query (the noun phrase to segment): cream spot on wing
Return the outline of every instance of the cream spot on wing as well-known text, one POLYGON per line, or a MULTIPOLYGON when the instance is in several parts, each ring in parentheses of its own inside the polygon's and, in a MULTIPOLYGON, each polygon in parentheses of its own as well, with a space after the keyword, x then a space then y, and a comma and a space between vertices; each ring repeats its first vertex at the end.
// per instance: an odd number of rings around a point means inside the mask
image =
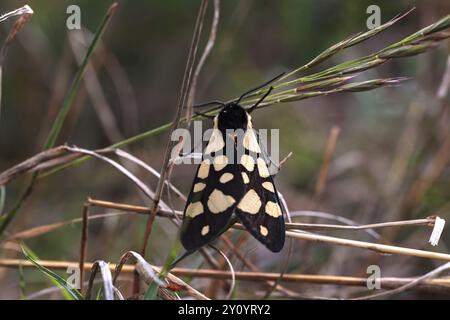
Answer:
POLYGON ((270 175, 269 171, 268 170, 267 166, 265 162, 262 158, 258 158, 257 160, 257 164, 259 175, 263 178, 269 177, 270 175))
POLYGON ((246 149, 252 151, 252 152, 261 153, 261 149, 260 148, 255 134, 251 128, 250 128, 246 130, 243 140, 243 144, 246 149))
POLYGON ((234 178, 234 175, 230 173, 226 173, 222 174, 222 175, 219 180, 222 183, 226 183, 230 181, 234 178))
POLYGON ((260 226, 260 234, 264 236, 267 236, 268 234, 268 229, 265 227, 261 225, 260 226))
POLYGON ((200 165, 197 176, 198 178, 203 179, 207 178, 209 174, 210 165, 210 161, 209 159, 204 159, 200 165))
POLYGON ((252 172, 254 169, 255 163, 254 158, 248 155, 244 154, 241 158, 241 165, 243 165, 247 171, 252 172))
POLYGON ((242 172, 242 175, 243 181, 246 185, 247 184, 249 183, 249 178, 247 174, 248 173, 242 172))
POLYGON ((186 215, 192 218, 194 218, 199 215, 203 213, 204 209, 202 203, 200 202, 196 202, 188 205, 188 206, 186 209, 186 215))
POLYGON ((251 188, 244 196, 240 202, 238 206, 239 209, 247 213, 252 214, 257 214, 259 211, 262 205, 261 200, 258 194, 252 189, 251 188))
POLYGON ((265 208, 265 212, 269 215, 275 218, 277 218, 282 215, 282 212, 280 207, 277 203, 270 201, 269 200, 266 204, 265 208))
POLYGON ((201 230, 201 235, 204 236, 208 234, 209 232, 209 225, 205 225, 201 230))
POLYGON ((214 158, 214 167, 215 171, 221 171, 228 163, 228 159, 225 155, 221 155, 214 158))
POLYGON ((229 195, 225 195, 221 190, 215 189, 214 190, 210 195, 207 203, 208 207, 211 212, 212 213, 217 214, 223 212, 233 205, 235 203, 235 199, 229 195))
POLYGON ((201 182, 197 183, 196 183, 193 188, 193 192, 195 193, 196 192, 202 191, 206 186, 206 184, 201 182))
POLYGON ((271 182, 265 181, 267 182, 262 183, 263 188, 273 193, 275 192, 274 186, 271 182))
POLYGON ((219 129, 213 129, 210 140, 209 140, 205 153, 208 154, 222 150, 224 148, 225 144, 222 134, 219 129))

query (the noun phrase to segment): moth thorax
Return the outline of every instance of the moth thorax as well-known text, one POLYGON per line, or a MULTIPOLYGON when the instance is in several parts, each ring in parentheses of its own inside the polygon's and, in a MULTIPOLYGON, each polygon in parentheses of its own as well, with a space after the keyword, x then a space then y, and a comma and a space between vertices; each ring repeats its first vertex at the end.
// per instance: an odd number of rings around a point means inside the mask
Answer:
POLYGON ((228 129, 232 129, 234 130, 239 129, 243 129, 243 130, 247 129, 248 118, 248 114, 242 107, 234 103, 226 105, 223 109, 219 114, 218 119, 218 127, 220 131, 224 132, 228 129))

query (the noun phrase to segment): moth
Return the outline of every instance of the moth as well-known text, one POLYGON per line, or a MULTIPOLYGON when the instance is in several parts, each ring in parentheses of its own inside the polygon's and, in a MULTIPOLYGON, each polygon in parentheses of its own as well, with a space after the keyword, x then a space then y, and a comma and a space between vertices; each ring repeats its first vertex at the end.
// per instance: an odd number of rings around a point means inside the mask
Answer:
POLYGON ((213 119, 213 126, 212 133, 202 157, 202 161, 198 168, 185 206, 181 231, 181 241, 185 249, 190 252, 196 250, 215 239, 228 228, 233 218, 237 217, 251 234, 271 251, 278 252, 284 247, 285 237, 284 211, 274 184, 273 178, 268 169, 268 158, 262 150, 258 142, 257 134, 253 129, 252 119, 250 114, 270 93, 273 87, 269 88, 262 98, 251 107, 246 110, 239 104, 242 99, 255 91, 265 87, 280 77, 280 75, 263 85, 246 92, 238 100, 228 103, 224 103, 216 101, 196 106, 217 105, 221 108, 219 112, 213 119))

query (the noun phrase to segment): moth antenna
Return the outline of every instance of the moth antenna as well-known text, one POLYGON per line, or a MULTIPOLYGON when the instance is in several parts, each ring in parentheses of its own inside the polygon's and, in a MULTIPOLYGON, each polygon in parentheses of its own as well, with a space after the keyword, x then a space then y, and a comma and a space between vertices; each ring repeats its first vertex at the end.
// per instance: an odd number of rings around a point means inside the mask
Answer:
POLYGON ((255 103, 252 107, 248 109, 249 114, 250 113, 256 109, 261 102, 263 102, 263 101, 271 92, 274 88, 271 86, 261 99, 255 103))
POLYGON ((275 77, 261 85, 250 90, 241 95, 239 99, 235 102, 237 104, 246 96, 268 85, 271 83, 275 82, 277 80, 285 74, 285 72, 283 72, 281 73, 275 77))

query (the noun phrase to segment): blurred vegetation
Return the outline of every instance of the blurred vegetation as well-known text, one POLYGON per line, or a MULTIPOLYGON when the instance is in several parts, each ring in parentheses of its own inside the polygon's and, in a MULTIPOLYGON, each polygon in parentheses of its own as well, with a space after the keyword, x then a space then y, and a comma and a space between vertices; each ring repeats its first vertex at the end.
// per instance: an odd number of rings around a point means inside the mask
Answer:
MULTIPOLYGON (((318 210, 332 213, 364 223, 421 218, 437 213, 443 218, 450 219, 450 173, 448 165, 415 204, 402 211, 397 204, 441 147, 442 139, 438 126, 446 119, 435 116, 441 102, 435 97, 445 69, 450 44, 446 41, 438 48, 419 56, 395 60, 370 71, 360 79, 396 76, 407 76, 413 78, 398 87, 384 88, 362 93, 346 93, 275 105, 255 113, 254 122, 258 128, 280 128, 281 157, 293 152, 276 179, 277 187, 284 195, 291 210, 318 210), (405 159, 406 174, 393 194, 384 194, 393 161, 398 153, 400 138, 410 123, 410 115, 415 105, 423 109, 413 130, 411 154, 405 159), (326 191, 318 201, 314 194, 329 131, 335 125, 341 129, 330 170, 326 191)), ((379 4, 383 22, 415 6, 416 10, 387 31, 332 58, 326 66, 370 53, 402 38, 434 22, 450 12, 450 2, 443 0, 422 1, 326 0, 314 1, 292 0, 276 1, 221 1, 221 18, 215 47, 200 76, 196 102, 230 99, 276 74, 302 65, 333 44, 366 29, 367 5, 379 4)), ((125 138, 172 121, 199 1, 140 1, 119 1, 119 8, 102 39, 104 48, 94 57, 98 77, 119 129, 125 138), (131 92, 118 92, 110 75, 98 62, 105 60, 118 62, 131 88, 131 92)), ((0 172, 39 152, 77 68, 68 40, 66 24, 68 4, 78 4, 81 9, 83 26, 94 33, 111 1, 62 1, 37 0, 28 2, 35 12, 10 48, 3 68, 2 103, 0 122, 0 172)), ((132 184, 111 167, 94 160, 39 181, 34 192, 8 230, 10 234, 31 227, 80 217, 84 200, 89 197, 125 203, 149 205, 132 184)), ((411 276, 423 274, 435 266, 431 262, 402 257, 383 257, 363 251, 299 242, 294 247, 289 272, 325 274, 362 275, 370 263, 382 266, 383 276, 411 276)), ((140 248, 146 217, 128 215, 90 222, 88 261, 99 259, 116 262, 124 252, 140 248)), ((109 141, 83 85, 57 142, 93 149, 102 148, 118 141, 109 141)), ((77 261, 79 256, 80 223, 25 241, 43 259, 77 261)), ((149 243, 152 263, 162 266, 177 230, 167 220, 158 219, 149 243)), ((168 132, 129 146, 127 150, 159 171, 168 132)), ((432 250, 427 244, 429 229, 394 229, 383 236, 397 244, 432 250)), ((277 271, 279 259, 250 239, 244 252, 264 271, 277 271)), ((19 298, 19 271, 0 270, 0 298, 19 298)), ((195 168, 191 166, 177 166, 170 180, 184 192, 188 192, 195 168)), ((29 293, 49 285, 35 270, 22 270, 29 293)), ((21 177, 6 187, 6 208, 11 208, 27 179, 21 177)), ((339 289, 305 284, 291 285, 293 290, 324 295, 338 294, 339 289)), ((448 252, 450 238, 447 231, 435 251, 448 252)), ((157 180, 144 172, 136 171, 151 188, 156 187, 157 180)), ((0 11, 7 11, 17 7, 17 1, 2 0, 0 11)), ((12 21, 0 23, 0 39, 7 37, 12 21)), ((23 257, 20 253, 2 250, 1 257, 23 257)), ((240 298, 250 295, 254 287, 241 287, 240 298)), ((191 266, 199 266, 203 261, 199 256, 186 262, 191 266)), ((212 3, 204 27, 209 29, 212 3)), ((182 208, 182 202, 175 201, 176 208, 182 208)), ((102 213, 106 210, 94 209, 93 213, 102 213)), ((448 97, 443 103, 448 111, 448 97)))

